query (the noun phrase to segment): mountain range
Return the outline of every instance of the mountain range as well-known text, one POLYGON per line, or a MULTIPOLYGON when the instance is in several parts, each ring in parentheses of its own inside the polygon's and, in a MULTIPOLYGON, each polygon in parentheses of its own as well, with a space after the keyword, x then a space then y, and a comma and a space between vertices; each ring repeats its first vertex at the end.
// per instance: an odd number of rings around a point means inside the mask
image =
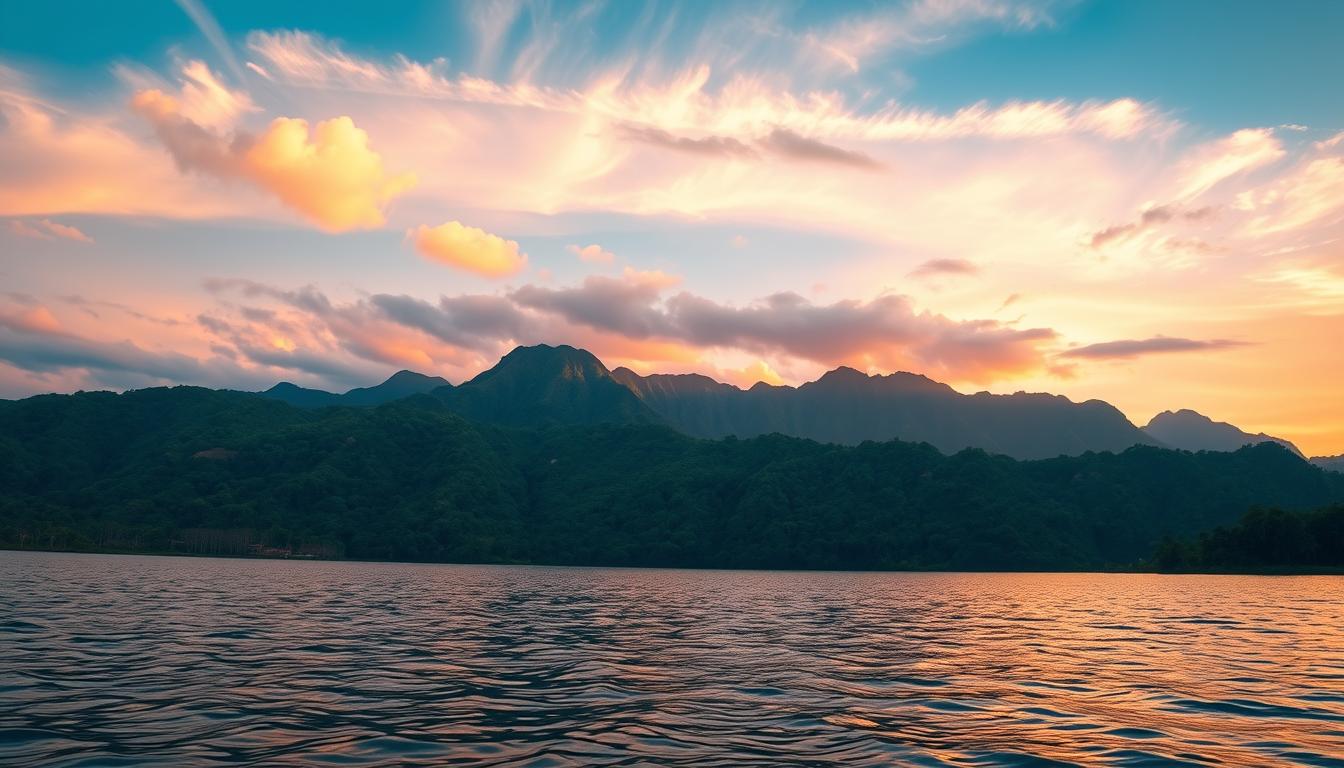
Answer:
MULTIPOLYGON (((1246 445, 1272 441, 1301 456, 1292 442, 1261 433, 1253 434, 1187 409, 1160 413, 1141 429, 1113 406, 1097 399, 1078 403, 1058 395, 1020 392, 1004 395, 985 393, 966 394, 917 373, 871 375, 843 366, 798 387, 757 384, 745 390, 698 374, 639 374, 625 367, 610 370, 590 352, 567 345, 517 347, 490 369, 455 387, 443 379, 402 370, 382 384, 338 394, 281 383, 259 394, 300 407, 373 406, 418 394, 430 395, 469 420, 508 426, 619 424, 664 424, 693 437, 713 439, 778 434, 843 445, 895 439, 928 443, 947 455, 970 447, 1023 460, 1105 451, 1118 452, 1137 444, 1193 451, 1234 451, 1246 445)), ((1337 468, 1342 462, 1324 458, 1311 460, 1326 468, 1337 468)))

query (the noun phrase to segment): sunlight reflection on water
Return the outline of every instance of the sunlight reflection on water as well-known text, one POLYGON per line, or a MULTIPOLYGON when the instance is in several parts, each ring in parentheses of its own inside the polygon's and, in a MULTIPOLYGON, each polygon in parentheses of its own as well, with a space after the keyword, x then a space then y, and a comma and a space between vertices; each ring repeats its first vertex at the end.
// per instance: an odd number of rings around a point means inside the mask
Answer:
POLYGON ((228 763, 368 765, 885 765, 1344 766, 1344 578, 1043 574, 792 573, 419 565, 224 560, 0 552, 0 763, 7 765, 171 765, 228 763))

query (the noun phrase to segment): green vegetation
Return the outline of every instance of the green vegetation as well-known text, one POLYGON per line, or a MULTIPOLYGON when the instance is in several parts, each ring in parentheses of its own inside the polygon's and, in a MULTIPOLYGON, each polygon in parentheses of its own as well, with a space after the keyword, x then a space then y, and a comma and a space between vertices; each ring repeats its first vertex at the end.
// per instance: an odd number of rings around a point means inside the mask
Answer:
POLYGON ((1165 571, 1259 572, 1315 570, 1320 571, 1344 571, 1344 505, 1333 505, 1320 510, 1301 512, 1259 508, 1251 510, 1231 527, 1219 527, 1194 539, 1167 538, 1159 545, 1154 560, 1155 567, 1165 571))
POLYGON ((129 392, 44 396, 0 404, 0 546, 61 549, 300 554, 421 561, 798 568, 1079 569, 1126 567, 1148 557, 1164 536, 1185 537, 1232 522, 1255 504, 1302 511, 1344 501, 1344 475, 1321 471, 1275 445, 1263 444, 1230 453, 1185 453, 1149 447, 1023 462, 971 449, 946 457, 930 446, 895 441, 844 447, 779 436, 714 441, 692 438, 655 424, 587 424, 522 428, 467 422, 435 396, 421 395, 373 408, 302 409, 254 395, 180 387, 129 392))

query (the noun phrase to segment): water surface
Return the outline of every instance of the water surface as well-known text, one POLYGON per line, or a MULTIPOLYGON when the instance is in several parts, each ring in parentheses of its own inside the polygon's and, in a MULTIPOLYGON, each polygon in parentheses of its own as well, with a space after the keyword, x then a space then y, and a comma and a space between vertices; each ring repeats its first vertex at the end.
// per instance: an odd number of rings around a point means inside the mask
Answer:
POLYGON ((794 573, 458 566, 197 559, 0 552, 0 764, 11 766, 174 765, 579 765, 1246 766, 1344 766, 1344 578, 1119 575, 794 573))

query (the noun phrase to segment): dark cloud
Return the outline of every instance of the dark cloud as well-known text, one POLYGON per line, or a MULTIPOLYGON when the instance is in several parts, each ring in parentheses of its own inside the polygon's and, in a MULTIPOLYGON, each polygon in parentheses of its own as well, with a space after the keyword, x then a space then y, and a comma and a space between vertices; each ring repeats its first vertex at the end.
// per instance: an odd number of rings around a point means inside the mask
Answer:
POLYGON ((235 350, 249 360, 258 364, 306 373, 334 382, 349 385, 367 383, 370 379, 370 374, 364 367, 345 363, 324 351, 289 350, 240 340, 235 345, 235 350))
POLYGON ((907 297, 888 295, 866 302, 850 300, 819 305, 794 292, 777 293, 745 306, 727 305, 683 291, 661 301, 661 286, 628 280, 591 278, 577 288, 555 289, 528 286, 511 294, 514 300, 532 309, 558 316, 568 322, 637 339, 655 337, 699 346, 742 349, 764 354, 787 354, 827 364, 867 359, 885 367, 916 366, 935 373, 982 380, 1002 372, 1027 370, 1044 365, 1043 346, 1057 337, 1050 328, 1015 329, 991 320, 957 321, 938 314, 916 311, 907 297))
POLYGON ((442 297, 437 305, 408 296, 380 294, 371 297, 370 302, 386 318, 401 325, 422 331, 449 344, 476 350, 494 350, 502 340, 526 338, 534 332, 532 319, 526 315, 511 301, 504 297, 484 295, 466 295, 455 297, 442 297))
POLYGON ((699 138, 679 137, 661 129, 627 124, 617 128, 624 139, 665 149, 697 155, 753 158, 758 154, 748 145, 732 137, 710 136, 699 138))
POLYGON ((571 322, 637 339, 675 335, 664 312, 656 307, 666 283, 632 273, 624 279, 595 276, 588 277, 580 286, 571 288, 549 288, 532 285, 524 286, 509 295, 518 305, 549 314, 559 315, 571 322))
POLYGON ((829 163, 867 170, 878 170, 885 167, 873 158, 861 152, 848 150, 805 137, 788 129, 776 128, 766 137, 760 140, 759 144, 779 156, 794 160, 829 163))
POLYGON ((922 263, 909 273, 908 276, 921 278, 942 275, 974 275, 979 273, 979 267, 969 260, 952 258, 940 258, 928 260, 922 263))
POLYGON ((1118 340, 1093 344, 1064 351, 1058 356, 1068 358, 1107 359, 1127 359, 1152 354, 1220 350, 1234 347, 1245 346, 1247 342, 1221 339, 1203 340, 1162 336, 1157 336, 1152 338, 1137 340, 1118 340))
POLYGON ((257 282, 240 278, 209 278, 202 282, 206 290, 212 293, 219 294, 235 291, 249 297, 266 297, 278 300, 295 308, 321 316, 329 314, 334 307, 326 296, 311 285, 292 290, 283 290, 257 282))

